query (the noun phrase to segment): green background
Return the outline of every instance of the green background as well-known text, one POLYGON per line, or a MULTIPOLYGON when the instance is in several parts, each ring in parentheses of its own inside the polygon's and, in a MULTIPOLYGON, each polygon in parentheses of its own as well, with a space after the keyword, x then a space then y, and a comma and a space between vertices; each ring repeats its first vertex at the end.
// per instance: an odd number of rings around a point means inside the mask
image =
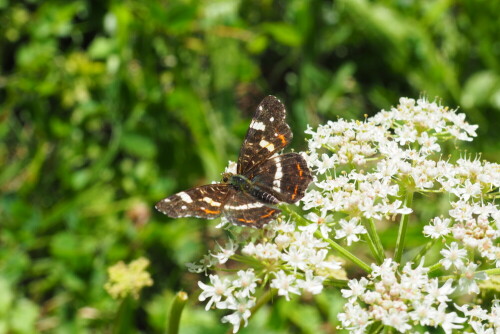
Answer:
MULTIPOLYGON (((333 1, 180 1, 0 1, 0 333, 90 333, 111 331, 118 305, 103 289, 107 267, 121 260, 130 261, 142 255, 150 259, 154 286, 144 290, 131 319, 130 332, 164 333, 173 294, 182 289, 194 296, 200 276, 188 273, 184 263, 197 260, 222 236, 213 223, 194 219, 172 220, 152 210, 155 202, 175 192, 218 179, 228 160, 235 160, 256 104, 267 94, 277 95, 286 105, 294 134, 293 149, 306 149, 303 132, 308 124, 314 125, 338 118, 359 119, 396 104, 400 96, 439 98, 443 104, 464 112, 472 124, 479 124, 478 139, 465 146, 472 156, 483 151, 482 158, 499 162, 500 70, 500 1, 333 1)), ((245 332, 288 333, 334 333, 341 299, 338 292, 332 289, 313 300, 276 301, 259 312, 245 332)), ((181 333, 225 333, 229 328, 218 321, 224 313, 209 311, 192 299, 183 314, 181 333)))

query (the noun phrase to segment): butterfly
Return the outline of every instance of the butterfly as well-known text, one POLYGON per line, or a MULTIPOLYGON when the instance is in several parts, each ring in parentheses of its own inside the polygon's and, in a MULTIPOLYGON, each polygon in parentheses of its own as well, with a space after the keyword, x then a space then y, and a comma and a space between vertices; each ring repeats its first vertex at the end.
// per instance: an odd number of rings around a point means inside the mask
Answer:
POLYGON ((277 154, 289 144, 293 136, 290 128, 286 122, 286 111, 284 106, 275 96, 266 96, 258 106, 251 122, 239 154, 236 173, 224 173, 221 183, 204 185, 177 193, 158 202, 155 207, 159 211, 172 218, 187 217, 195 217, 207 219, 213 219, 223 215, 230 222, 234 224, 260 228, 278 216, 281 211, 275 206, 281 202, 294 203, 301 199, 313 178, 305 160, 299 153, 277 154))

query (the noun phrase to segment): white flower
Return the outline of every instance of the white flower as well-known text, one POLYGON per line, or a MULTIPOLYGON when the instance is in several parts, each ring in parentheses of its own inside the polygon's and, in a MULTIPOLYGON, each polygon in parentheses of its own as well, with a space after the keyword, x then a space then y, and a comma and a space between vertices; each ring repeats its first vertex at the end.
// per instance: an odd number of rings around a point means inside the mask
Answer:
POLYGON ((280 250, 282 250, 288 247, 290 247, 289 246, 293 240, 289 234, 278 234, 274 240, 275 243, 280 250))
POLYGON ((454 312, 447 312, 447 303, 441 303, 438 307, 434 320, 436 323, 442 327, 446 334, 451 334, 453 329, 460 329, 464 327, 460 324, 466 321, 468 319, 460 317, 454 312))
POLYGON ((338 158, 336 154, 332 154, 331 156, 326 155, 328 154, 323 153, 321 157, 322 159, 323 160, 318 160, 315 165, 318 167, 317 172, 317 173, 322 174, 323 174, 329 169, 333 169, 335 166, 338 160, 338 158))
POLYGON ((470 305, 466 304, 461 306, 455 305, 457 309, 464 313, 467 318, 467 322, 474 329, 475 333, 488 334, 497 334, 500 330, 500 300, 493 300, 490 313, 488 310, 484 309, 479 305, 474 305, 469 309, 470 305))
POLYGON ((360 280, 354 279, 349 280, 348 285, 349 289, 342 289, 341 292, 343 297, 349 299, 354 299, 358 298, 364 294, 366 290, 366 287, 369 281, 365 278, 363 276, 360 280))
POLYGON ((371 275, 376 278, 377 277, 383 277, 394 276, 396 268, 398 267, 398 264, 391 259, 389 258, 390 259, 385 259, 383 263, 379 266, 378 266, 374 264, 371 265, 372 270, 371 275))
POLYGON ((480 194, 481 196, 481 187, 480 183, 471 183, 470 179, 467 179, 463 185, 463 188, 461 184, 450 191, 457 196, 462 200, 467 201, 472 197, 473 198, 477 198, 480 194))
POLYGON ((237 163, 232 161, 229 161, 228 165, 225 169, 224 173, 236 174, 237 172, 237 163))
POLYGON ((411 143, 415 142, 418 133, 417 131, 412 124, 405 124, 400 128, 396 128, 395 131, 396 136, 395 137, 395 141, 399 143, 399 144, 403 146, 407 144, 407 143, 411 143))
POLYGON ((305 218, 317 224, 310 224, 306 226, 299 226, 299 230, 304 231, 308 231, 313 234, 318 228, 323 238, 328 238, 331 228, 326 225, 334 220, 332 215, 327 215, 327 210, 322 210, 320 215, 318 215, 314 212, 309 212, 311 213, 306 214, 305 218))
POLYGON ((422 325, 426 326, 430 325, 434 316, 437 311, 437 309, 431 305, 434 303, 430 301, 421 301, 417 299, 412 302, 413 311, 409 313, 410 318, 415 321, 422 325))
POLYGON ((438 278, 430 279, 430 283, 426 284, 425 291, 428 293, 424 299, 428 301, 433 304, 436 300, 440 303, 444 303, 450 301, 449 296, 456 290, 452 286, 453 280, 451 279, 447 280, 444 285, 443 284, 440 288, 438 278))
POLYGON ((302 289, 312 294, 319 294, 323 289, 323 282, 325 279, 325 277, 319 276, 314 276, 312 270, 308 270, 305 274, 305 280, 301 279, 297 280, 297 285, 302 289))
POLYGON ((224 248, 217 244, 218 248, 219 248, 219 252, 214 254, 210 254, 217 259, 219 264, 223 264, 227 262, 231 256, 233 256, 239 245, 235 245, 231 239, 230 239, 228 243, 226 244, 226 248, 224 248))
POLYGON ((345 219, 341 219, 339 222, 341 229, 337 229, 336 232, 335 238, 338 239, 346 238, 347 245, 350 246, 352 242, 356 242, 360 240, 359 235, 367 233, 366 229, 361 225, 359 223, 360 219, 358 217, 354 217, 347 221, 345 219))
POLYGON ((293 245, 287 250, 289 251, 281 255, 281 259, 289 264, 292 268, 296 269, 298 268, 304 270, 307 266, 307 251, 306 253, 307 248, 300 248, 294 245, 293 245))
POLYGON ((357 304, 346 303, 344 307, 344 313, 339 313, 338 316, 339 321, 341 321, 344 328, 349 329, 350 333, 359 334, 364 334, 367 326, 374 322, 370 318, 370 314, 363 308, 357 304))
POLYGON ((451 220, 448 218, 443 219, 439 217, 436 217, 431 220, 431 223, 425 226, 423 231, 424 235, 433 239, 436 239, 441 237, 446 236, 451 232, 450 226, 451 220))
POLYGON ((218 275, 210 275, 209 277, 211 285, 207 285, 200 281, 198 283, 199 287, 203 290, 199 296, 199 300, 202 301, 207 300, 205 299, 210 298, 206 306, 206 310, 210 309, 210 308, 214 302, 216 303, 220 301, 223 296, 228 296, 231 294, 232 290, 231 282, 227 279, 221 281, 218 275))
POLYGON ((449 269, 452 265, 456 268, 460 268, 463 266, 463 262, 467 255, 467 250, 458 248, 458 243, 453 242, 447 249, 443 249, 440 253, 444 257, 439 261, 445 269, 449 269))
POLYGON ((249 256, 253 256, 261 260, 275 260, 279 259, 281 253, 280 252, 276 244, 272 243, 263 243, 265 244, 260 243, 256 245, 253 243, 249 243, 243 247, 242 252, 245 255, 249 256))
POLYGON ((477 265, 473 263, 469 263, 468 265, 465 265, 460 268, 461 272, 461 276, 459 280, 459 286, 462 290, 467 291, 468 294, 477 294, 480 292, 478 286, 476 282, 478 280, 485 280, 489 278, 485 272, 476 273, 477 265))
POLYGON ((436 137, 430 136, 429 136, 427 132, 425 132, 420 135, 417 140, 420 145, 422 145, 422 149, 421 147, 422 152, 426 153, 433 152, 439 152, 441 149, 440 145, 436 143, 437 139, 436 137))
POLYGON ((257 284, 257 282, 254 271, 253 269, 249 269, 245 271, 241 270, 237 273, 239 278, 232 283, 233 287, 239 288, 238 293, 243 297, 250 297, 255 291, 257 284))
POLYGON ((278 295, 285 296, 286 300, 290 300, 289 297, 289 293, 293 293, 299 295, 301 294, 298 288, 295 276, 291 275, 287 275, 284 271, 281 270, 275 273, 276 278, 271 281, 271 288, 278 289, 278 295))
POLYGON ((255 301, 252 299, 245 298, 241 296, 229 296, 226 301, 223 302, 217 307, 221 309, 226 309, 235 310, 235 312, 229 315, 222 317, 221 320, 224 323, 228 322, 233 325, 233 333, 238 332, 240 325, 243 320, 244 324, 244 327, 246 327, 248 323, 248 319, 251 315, 250 309, 255 305, 255 301))
POLYGON ((327 259, 328 251, 327 249, 321 249, 317 251, 312 251, 308 256, 308 264, 310 268, 314 270, 323 269, 336 270, 341 269, 341 263, 337 261, 331 259, 327 259))
POLYGON ((450 204, 454 207, 449 212, 450 216, 456 220, 458 222, 465 222, 471 219, 472 219, 473 210, 472 206, 468 203, 464 201, 460 201, 458 202, 454 202, 450 204))
POLYGON ((393 308, 388 311, 381 319, 383 324, 393 327, 399 331, 401 332, 405 332, 411 329, 412 328, 410 324, 408 323, 409 319, 410 321, 408 313, 393 308))
POLYGON ((200 260, 198 264, 196 263, 187 263, 186 266, 190 272, 199 273, 204 272, 206 273, 208 269, 214 266, 217 262, 213 257, 208 255, 204 255, 202 259, 203 260, 200 260))

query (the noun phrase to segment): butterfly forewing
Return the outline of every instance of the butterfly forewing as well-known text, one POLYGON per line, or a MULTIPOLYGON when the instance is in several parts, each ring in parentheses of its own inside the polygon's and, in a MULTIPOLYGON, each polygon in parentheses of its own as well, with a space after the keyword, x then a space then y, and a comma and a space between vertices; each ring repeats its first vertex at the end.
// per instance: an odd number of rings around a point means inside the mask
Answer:
POLYGON ((236 191, 227 184, 211 184, 193 188, 173 195, 164 199, 156 204, 156 209, 161 212, 172 218, 189 217, 193 217, 209 219, 213 219, 221 215, 228 197, 236 191))
POLYGON ((285 120, 286 116, 286 111, 284 106, 275 96, 267 96, 259 105, 253 118, 240 151, 237 170, 238 174, 244 175, 249 171, 269 158, 275 153, 281 150, 288 145, 292 138, 292 133, 288 125, 285 120))
POLYGON ((248 177, 255 185, 272 193, 279 201, 290 203, 294 203, 303 197, 308 186, 312 180, 312 176, 304 158, 299 153, 286 153, 288 154, 279 155, 268 160, 259 165, 249 173, 248 177))
POLYGON ((239 225, 255 227, 259 228, 266 224, 277 216, 281 212, 279 209, 268 207, 251 196, 243 192, 237 192, 230 197, 229 197, 224 208, 224 215, 231 223, 239 225))

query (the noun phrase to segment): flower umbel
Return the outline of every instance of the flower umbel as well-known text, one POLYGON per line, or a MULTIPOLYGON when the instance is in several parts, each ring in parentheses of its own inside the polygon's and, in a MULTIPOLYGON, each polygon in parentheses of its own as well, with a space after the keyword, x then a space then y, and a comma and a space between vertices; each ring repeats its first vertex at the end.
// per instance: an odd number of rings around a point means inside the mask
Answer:
POLYGON ((108 268, 108 273, 109 277, 108 281, 105 285, 105 288, 112 297, 116 299, 121 299, 130 295, 136 299, 139 297, 139 293, 144 287, 154 285, 149 273, 146 270, 150 261, 142 257, 127 265, 121 261, 114 265, 108 268))
POLYGON ((444 329, 446 333, 451 333, 450 328, 462 328, 462 323, 467 319, 457 316, 455 312, 445 313, 446 303, 455 289, 451 287, 451 280, 440 286, 436 278, 428 278, 428 269, 421 265, 412 270, 412 263, 407 263, 399 274, 398 271, 398 264, 387 258, 381 266, 372 265, 372 276, 369 281, 364 278, 359 281, 353 279, 349 284, 350 289, 342 290, 342 295, 348 299, 348 303, 344 308, 345 312, 338 315, 344 327, 359 333, 365 328, 367 323, 380 322, 401 332, 405 332, 411 329, 415 322, 424 326, 439 327, 444 329), (360 324, 353 315, 353 309, 359 315, 363 315, 363 320, 360 324))

